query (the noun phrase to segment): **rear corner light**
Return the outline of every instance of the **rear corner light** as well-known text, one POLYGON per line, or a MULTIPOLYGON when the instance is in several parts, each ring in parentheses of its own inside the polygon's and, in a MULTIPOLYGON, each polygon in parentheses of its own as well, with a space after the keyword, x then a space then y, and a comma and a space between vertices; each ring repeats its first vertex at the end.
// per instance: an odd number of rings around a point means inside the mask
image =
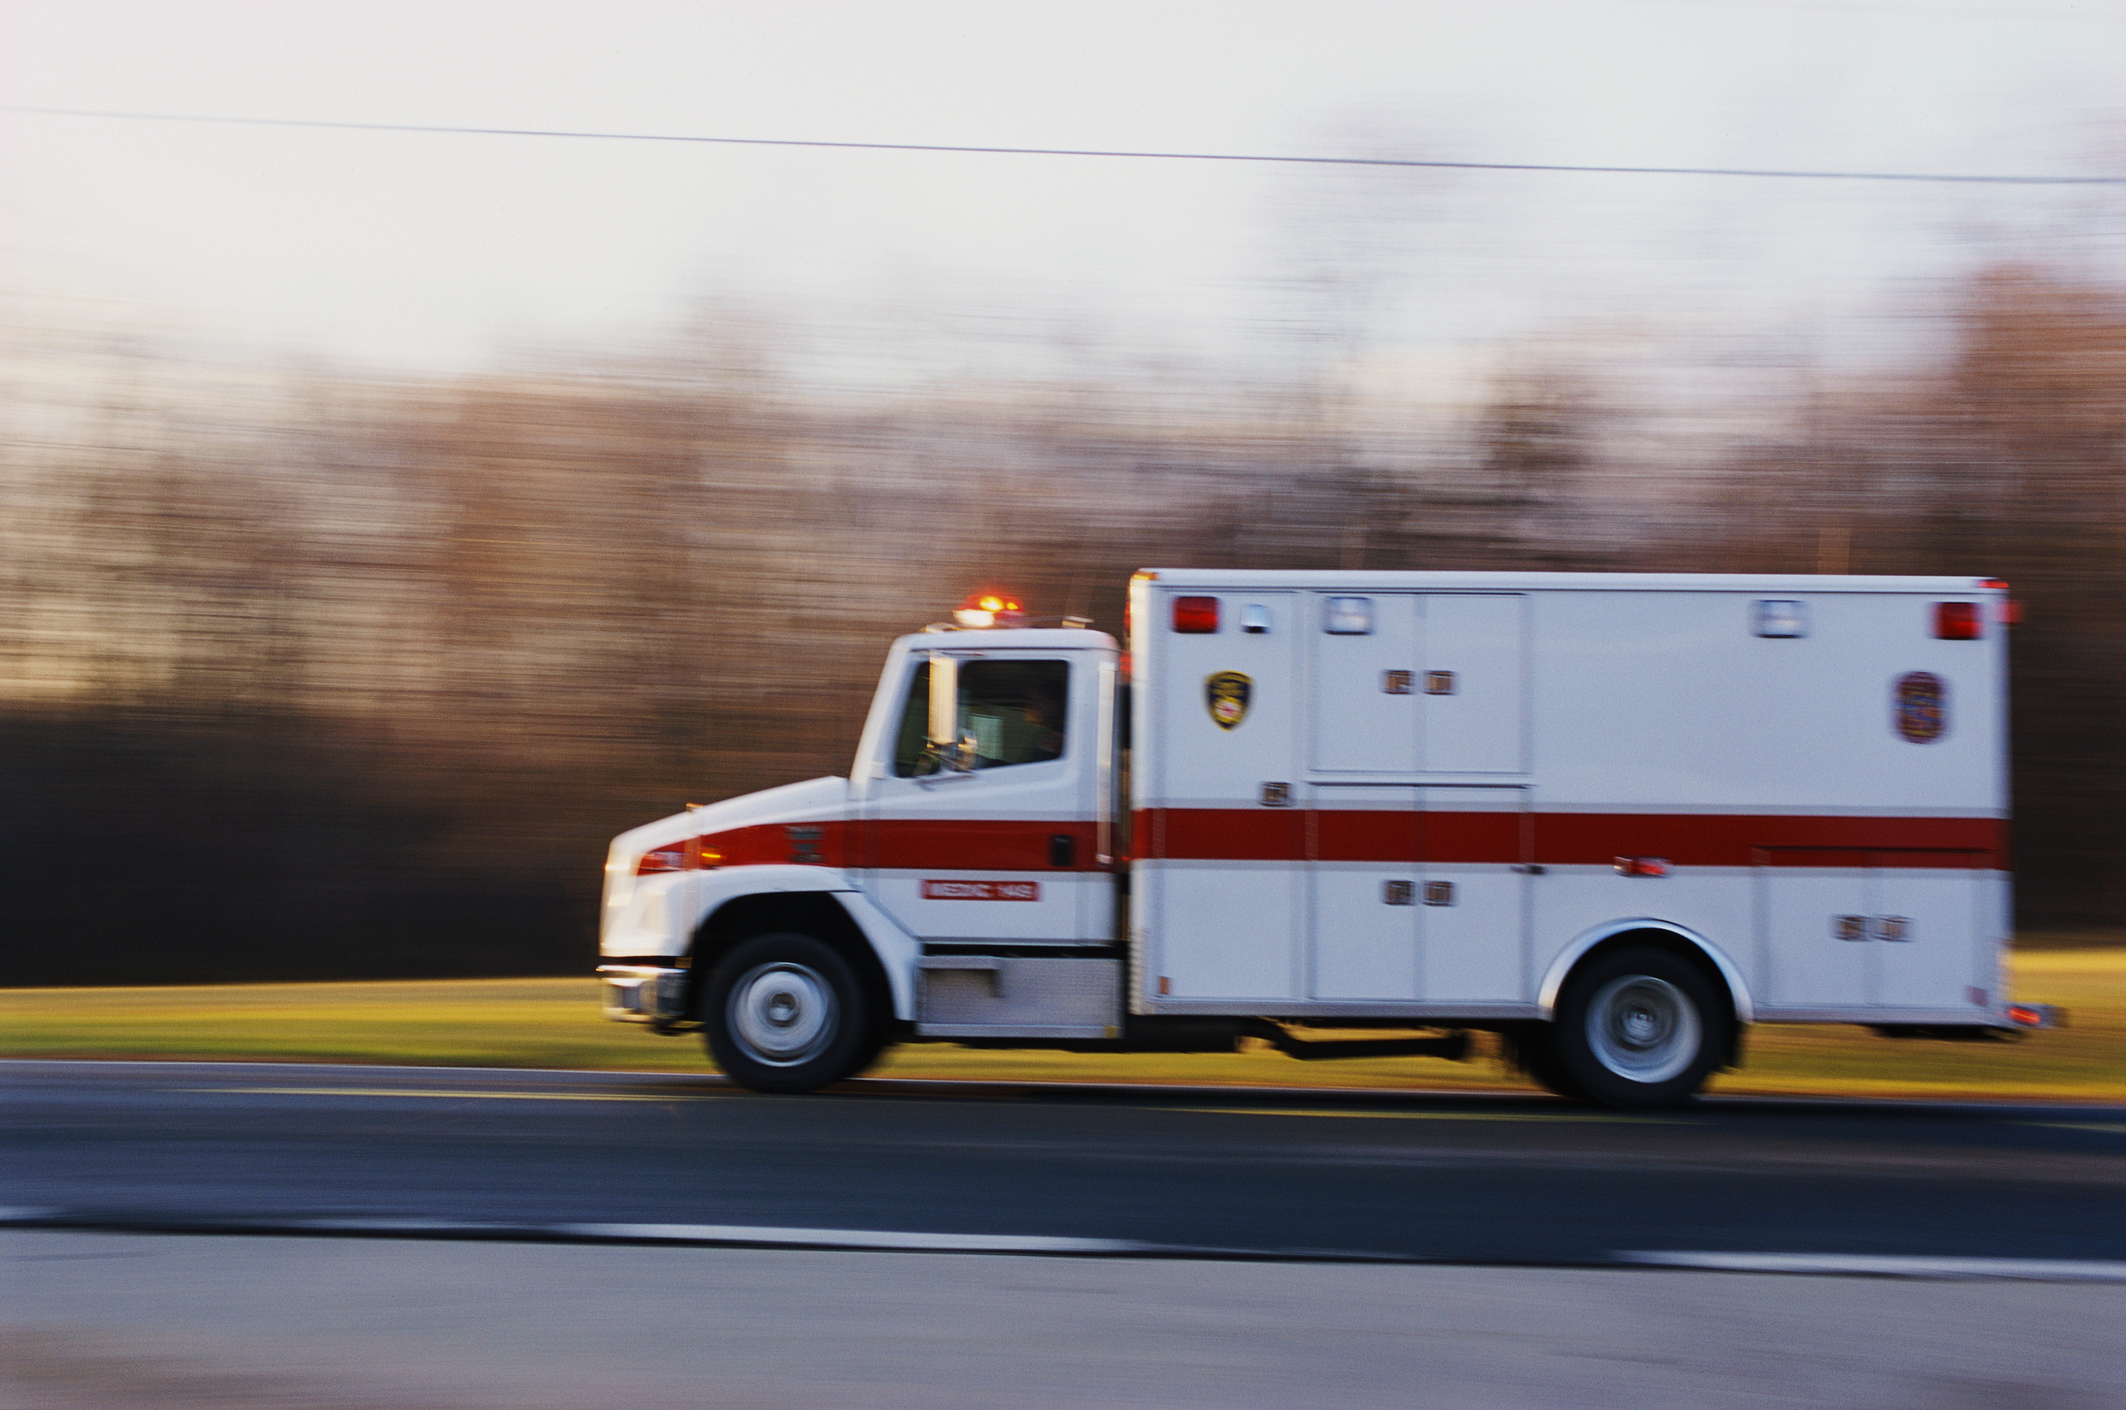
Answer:
POLYGON ((649 851, 641 859, 636 870, 636 875, 647 875, 687 870, 687 847, 682 843, 649 851))
POLYGON ((1620 876, 1663 877, 1670 873, 1671 864, 1668 859, 1657 857, 1620 857, 1614 859, 1614 869, 1620 876))
POLYGON ((2019 1027, 2036 1028, 2055 1028, 2064 1026, 2065 1013, 2051 1005, 2011 1004, 2006 1007, 2006 1015, 2011 1023, 2019 1027))
POLYGON ((1939 639, 1952 640, 1975 640, 1983 637, 1983 617, 1978 602, 1937 602, 1935 606, 1934 636, 1939 639))
POLYGON ((1219 598, 1207 596, 1178 596, 1173 601, 1172 625, 1175 632, 1189 634, 1211 634, 1219 631, 1219 598))

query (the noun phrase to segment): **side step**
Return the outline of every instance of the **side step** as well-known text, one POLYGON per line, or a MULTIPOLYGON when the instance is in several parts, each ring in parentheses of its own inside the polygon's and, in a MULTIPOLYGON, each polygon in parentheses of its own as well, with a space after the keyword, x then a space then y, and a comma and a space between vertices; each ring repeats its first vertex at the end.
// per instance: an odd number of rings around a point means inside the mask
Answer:
POLYGON ((1430 1056, 1458 1062, 1466 1059, 1470 1046, 1468 1032, 1458 1030, 1437 1038, 1310 1041, 1298 1039, 1280 1025, 1261 1019, 1246 1019, 1240 1025, 1240 1034, 1264 1039, 1289 1057, 1307 1061, 1343 1058, 1355 1059, 1412 1056, 1430 1056))

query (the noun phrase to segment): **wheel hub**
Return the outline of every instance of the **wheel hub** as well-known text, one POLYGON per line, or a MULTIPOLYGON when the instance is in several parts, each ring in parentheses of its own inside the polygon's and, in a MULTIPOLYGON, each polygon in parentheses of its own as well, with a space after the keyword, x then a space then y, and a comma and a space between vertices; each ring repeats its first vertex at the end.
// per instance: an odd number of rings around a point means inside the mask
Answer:
POLYGON ((1698 1058, 1702 1045, 1702 1023, 1695 1002, 1676 985, 1652 975, 1627 975, 1609 982, 1596 994, 1586 1013, 1587 1035, 1593 1055, 1608 1070, 1635 1083, 1658 1084, 1684 1073, 1698 1058))
POLYGON ((730 992, 728 1011, 730 1036, 755 1060, 772 1066, 794 1066, 815 1057, 833 1041, 838 1025, 838 1007, 832 987, 824 977, 804 964, 780 962, 756 967, 743 975, 730 992))

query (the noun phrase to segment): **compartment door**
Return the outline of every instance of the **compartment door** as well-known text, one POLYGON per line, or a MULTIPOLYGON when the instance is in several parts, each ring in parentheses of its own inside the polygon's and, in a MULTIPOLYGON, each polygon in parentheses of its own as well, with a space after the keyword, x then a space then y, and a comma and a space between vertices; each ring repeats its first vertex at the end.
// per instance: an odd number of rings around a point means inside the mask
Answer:
POLYGON ((1347 595, 1320 593, 1310 597, 1314 620, 1305 627, 1311 656, 1309 765, 1318 773, 1414 773, 1419 766, 1418 708, 1422 686, 1418 676, 1419 598, 1413 594, 1372 593, 1347 595))
MULTIPOLYGON (((1306 848, 1301 622, 1309 599, 1303 593, 1218 591, 1222 629, 1205 635, 1172 632, 1165 617, 1137 629, 1157 633, 1155 653, 1135 689, 1144 729, 1137 742, 1135 787, 1161 804, 1136 835, 1131 897, 1134 923, 1146 934, 1145 997, 1249 1006, 1294 998, 1305 991, 1301 938, 1306 928, 1306 848), (1236 682, 1246 690, 1239 713, 1219 711, 1221 683, 1236 682)), ((1157 611, 1167 613, 1170 595, 1159 595, 1157 611)))
POLYGON ((1522 773, 1527 771, 1525 702, 1527 598, 1517 594, 1431 594, 1424 599, 1422 673, 1417 687, 1423 692, 1422 767, 1429 773, 1522 773))
POLYGON ((1757 904, 1764 967, 1759 979, 1768 1004, 1783 1007, 1850 1008, 1869 1002, 1870 853, 1849 849, 1761 848, 1755 851, 1757 904))
POLYGON ((1421 995, 1418 956, 1420 898, 1417 791, 1413 786, 1335 786, 1316 788, 1310 847, 1310 998, 1333 1001, 1414 1000, 1421 995))
POLYGON ((1875 853, 1874 881, 1869 916, 1875 968, 1873 1002, 1886 1007, 1971 1008, 1968 988, 1992 982, 1978 977, 1977 949, 1983 930, 1985 872, 1976 869, 1985 858, 1983 854, 1959 852, 1875 853))
POLYGON ((1516 867, 1526 861, 1528 788, 1494 787, 1429 787, 1421 790, 1423 845, 1418 891, 1421 931, 1422 998, 1431 1002, 1517 1002, 1532 998, 1528 969, 1527 916, 1531 878, 1516 867))

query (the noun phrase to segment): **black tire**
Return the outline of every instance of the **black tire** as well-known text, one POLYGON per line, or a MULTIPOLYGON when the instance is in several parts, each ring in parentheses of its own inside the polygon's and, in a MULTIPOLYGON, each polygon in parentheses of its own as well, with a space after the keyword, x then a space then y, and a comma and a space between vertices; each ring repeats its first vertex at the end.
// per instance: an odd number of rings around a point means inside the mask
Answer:
POLYGON ((860 979, 846 959, 825 941, 791 931, 754 936, 729 950, 711 973, 702 1011, 707 1049, 718 1066, 738 1084, 762 1093, 809 1093, 866 1069, 882 1048, 881 1016, 874 1012, 860 979))
POLYGON ((1524 1075, 1548 1092, 1571 1101, 1584 1102, 1591 1098, 1570 1079, 1559 1052, 1553 1025, 1543 1024, 1523 1027, 1512 1035, 1512 1059, 1524 1075))
POLYGON ((1677 1106, 1689 1100, 1732 1048, 1734 1020, 1730 996, 1701 967, 1670 951, 1649 947, 1633 947, 1610 952, 1588 962, 1570 976, 1561 995, 1552 1032, 1556 1057, 1565 1080, 1590 1100, 1616 1109, 1647 1109, 1677 1106))

